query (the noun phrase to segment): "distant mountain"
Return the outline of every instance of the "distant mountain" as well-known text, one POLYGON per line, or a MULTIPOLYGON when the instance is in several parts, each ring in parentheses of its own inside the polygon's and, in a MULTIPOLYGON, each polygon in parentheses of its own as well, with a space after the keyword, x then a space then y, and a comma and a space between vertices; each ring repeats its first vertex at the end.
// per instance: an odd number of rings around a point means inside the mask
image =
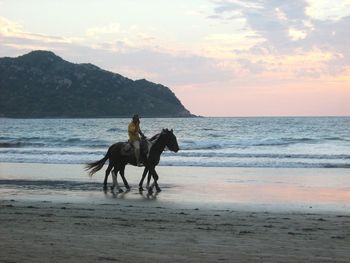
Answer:
POLYGON ((190 117, 194 116, 182 105, 180 101, 170 89, 162 85, 153 83, 143 79, 134 81, 120 75, 104 70, 91 64, 76 64, 68 62, 48 51, 34 51, 16 58, 0 58, 0 117, 31 118, 54 118, 65 117, 69 118, 130 117, 134 113, 138 113, 143 117, 190 117))

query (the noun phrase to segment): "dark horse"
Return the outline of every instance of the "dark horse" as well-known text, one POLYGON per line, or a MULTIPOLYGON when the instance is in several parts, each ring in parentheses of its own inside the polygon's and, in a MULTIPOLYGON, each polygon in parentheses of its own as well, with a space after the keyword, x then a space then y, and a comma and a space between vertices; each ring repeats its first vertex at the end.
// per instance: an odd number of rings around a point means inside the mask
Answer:
MULTIPOLYGON (((116 185, 120 192, 122 191, 119 187, 117 181, 117 175, 119 171, 127 191, 130 187, 124 175, 125 167, 128 163, 137 167, 136 158, 133 150, 129 154, 125 154, 124 148, 127 143, 125 142, 119 142, 110 146, 104 158, 98 161, 86 164, 86 170, 90 170, 89 175, 91 176, 102 168, 107 159, 110 161, 107 169, 106 168, 104 183, 104 189, 107 189, 107 181, 109 173, 110 173, 114 167, 114 174, 112 171, 113 181, 112 190, 116 185)), ((149 172, 154 181, 151 187, 148 189, 151 194, 153 191, 153 186, 155 186, 157 191, 161 191, 157 183, 159 177, 155 169, 160 160, 160 156, 166 147, 172 151, 177 152, 179 148, 176 137, 173 133, 173 130, 163 129, 161 133, 152 137, 153 138, 152 145, 148 154, 141 151, 140 156, 140 160, 145 166, 143 178, 149 172)))

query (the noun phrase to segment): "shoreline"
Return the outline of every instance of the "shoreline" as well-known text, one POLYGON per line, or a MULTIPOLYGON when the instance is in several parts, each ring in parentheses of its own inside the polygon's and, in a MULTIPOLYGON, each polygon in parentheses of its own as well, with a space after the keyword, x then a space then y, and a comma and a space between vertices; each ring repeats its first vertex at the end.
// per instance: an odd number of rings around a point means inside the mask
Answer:
MULTIPOLYGON (((198 207, 216 209, 236 209, 254 211, 336 212, 350 213, 350 184, 349 169, 272 168, 223 168, 159 166, 157 170, 159 175, 159 185, 163 190, 160 194, 151 196, 156 203, 164 203, 181 208, 198 207)), ((61 164, 38 164, 0 163, 0 199, 5 200, 14 199, 23 200, 42 200, 62 202, 92 202, 99 203, 108 201, 113 203, 116 197, 130 203, 149 198, 146 191, 140 195, 138 191, 138 185, 143 169, 130 166, 126 167, 126 177, 132 189, 121 196, 112 191, 102 192, 102 185, 106 166, 91 178, 85 173, 83 165, 61 164)), ((111 175, 108 180, 108 187, 112 184, 111 175)), ((120 176, 118 176, 119 185, 123 186, 120 176)))

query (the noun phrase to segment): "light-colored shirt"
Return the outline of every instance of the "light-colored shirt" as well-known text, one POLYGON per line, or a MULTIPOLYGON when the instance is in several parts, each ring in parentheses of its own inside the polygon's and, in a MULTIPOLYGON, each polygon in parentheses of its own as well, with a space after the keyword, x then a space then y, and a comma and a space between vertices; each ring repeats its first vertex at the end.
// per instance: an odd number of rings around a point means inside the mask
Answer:
POLYGON ((129 140, 130 142, 139 141, 140 139, 139 133, 140 129, 139 124, 137 123, 133 123, 135 122, 131 121, 128 126, 128 130, 129 140))

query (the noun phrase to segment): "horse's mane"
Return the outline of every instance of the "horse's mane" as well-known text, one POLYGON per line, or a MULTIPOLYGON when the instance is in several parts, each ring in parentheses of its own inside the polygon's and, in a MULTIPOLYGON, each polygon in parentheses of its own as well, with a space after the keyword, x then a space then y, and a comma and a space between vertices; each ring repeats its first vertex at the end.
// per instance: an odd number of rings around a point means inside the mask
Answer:
POLYGON ((154 142, 159 138, 160 134, 159 132, 158 134, 157 134, 153 136, 149 139, 152 143, 154 142))
POLYGON ((163 131, 159 133, 158 133, 150 138, 151 139, 147 139, 153 144, 156 143, 158 139, 159 139, 161 134, 165 132, 166 132, 170 131, 167 129, 163 129, 163 131))

